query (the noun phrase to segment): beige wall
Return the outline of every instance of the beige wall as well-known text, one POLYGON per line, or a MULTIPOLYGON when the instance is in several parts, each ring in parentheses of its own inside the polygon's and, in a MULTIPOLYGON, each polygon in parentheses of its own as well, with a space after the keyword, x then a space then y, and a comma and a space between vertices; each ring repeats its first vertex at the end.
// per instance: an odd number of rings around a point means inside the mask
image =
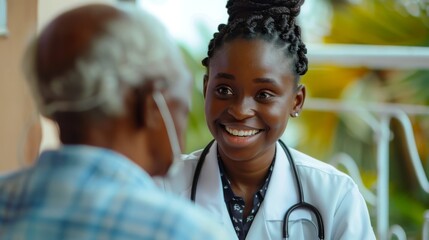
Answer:
POLYGON ((27 88, 21 69, 21 59, 26 45, 31 37, 35 34, 37 25, 37 0, 15 0, 11 1, 7 1, 8 7, 7 11, 9 36, 4 37, 0 37, 0 142, 0 171, 16 169, 19 166, 18 161, 26 162, 37 154, 40 140, 40 130, 38 127, 38 119, 33 106, 31 96, 27 88), (27 142, 27 135, 31 140, 27 142))
POLYGON ((78 6, 83 4, 94 3, 113 3, 117 1, 113 0, 60 0, 62 1, 56 0, 39 0, 38 9, 38 26, 39 30, 45 26, 47 22, 60 13, 70 8, 78 6))

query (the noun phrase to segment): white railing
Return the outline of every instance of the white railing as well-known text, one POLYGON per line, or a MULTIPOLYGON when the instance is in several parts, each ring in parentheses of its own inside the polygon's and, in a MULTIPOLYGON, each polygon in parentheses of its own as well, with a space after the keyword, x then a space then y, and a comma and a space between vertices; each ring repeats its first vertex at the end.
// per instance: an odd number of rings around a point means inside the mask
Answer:
MULTIPOLYGON (((306 101, 305 107, 307 110, 333 112, 346 112, 353 113, 360 117, 370 126, 374 133, 377 147, 377 189, 375 194, 364 186, 360 176, 358 167, 351 157, 344 153, 341 153, 334 156, 332 164, 336 166, 342 165, 356 182, 368 203, 376 207, 376 217, 377 225, 376 232, 378 239, 383 240, 390 239, 394 236, 398 239, 406 239, 406 235, 404 229, 398 225, 389 226, 389 143, 392 137, 390 133, 390 120, 397 119, 404 129, 405 138, 412 165, 418 181, 422 189, 429 194, 429 181, 426 175, 416 147, 412 126, 410 121, 408 115, 425 115, 429 116, 429 107, 425 106, 405 105, 369 102, 351 102, 323 99, 317 99, 313 98, 306 101)), ((425 222, 423 226, 423 236, 429 236, 429 211, 424 215, 425 222)))
MULTIPOLYGON (((309 99, 306 103, 306 109, 318 111, 338 112, 347 112, 354 113, 370 126, 376 137, 377 153, 377 190, 375 194, 364 186, 360 178, 358 167, 351 157, 343 153, 335 156, 332 164, 342 165, 355 180, 368 204, 376 206, 377 230, 377 237, 381 240, 391 239, 394 235, 398 239, 406 239, 405 231, 398 225, 389 226, 389 187, 389 159, 390 123, 391 119, 397 119, 404 129, 406 142, 412 165, 418 181, 424 192, 429 193, 429 182, 418 154, 410 120, 408 116, 419 115, 429 116, 429 107, 400 104, 372 103, 350 103, 324 99, 309 99)), ((365 45, 335 44, 316 44, 307 46, 309 62, 313 64, 329 64, 350 67, 367 67, 371 69, 429 69, 429 47, 391 46, 365 45)), ((424 240, 429 239, 429 210, 425 212, 422 236, 424 240)))
POLYGON ((371 68, 386 69, 429 69, 429 47, 397 46, 364 45, 340 44, 307 44, 308 52, 307 56, 308 56, 310 64, 333 64, 339 66, 358 67, 363 66, 371 68))

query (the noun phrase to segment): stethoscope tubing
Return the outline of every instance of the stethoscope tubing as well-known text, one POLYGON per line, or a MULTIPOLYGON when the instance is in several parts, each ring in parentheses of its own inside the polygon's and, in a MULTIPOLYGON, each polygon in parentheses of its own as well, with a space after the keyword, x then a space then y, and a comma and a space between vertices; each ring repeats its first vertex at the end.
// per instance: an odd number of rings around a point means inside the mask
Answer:
POLYGON ((211 147, 215 140, 211 140, 207 146, 206 146, 201 154, 196 167, 193 178, 191 190, 191 201, 195 202, 196 197, 196 193, 198 182, 202 167, 205 161, 207 155, 211 147))
MULTIPOLYGON (((316 207, 304 201, 304 195, 300 178, 295 164, 292 156, 289 150, 282 140, 279 140, 279 142, 286 154, 294 175, 297 188, 298 192, 299 202, 287 210, 284 216, 283 222, 283 226, 282 231, 283 239, 289 239, 288 222, 289 217, 294 210, 299 209, 306 209, 312 212, 316 216, 318 228, 318 235, 319 239, 324 240, 324 228, 323 219, 320 213, 316 207)), ((203 150, 197 163, 193 178, 191 189, 191 194, 190 198, 194 203, 196 199, 196 193, 199 177, 204 163, 207 155, 209 151, 215 140, 212 140, 203 150)))
POLYGON ((290 151, 282 140, 279 140, 279 142, 286 154, 294 175, 297 186, 298 194, 299 198, 299 202, 288 209, 284 215, 282 232, 283 230, 283 238, 288 240, 289 236, 289 232, 288 221, 289 217, 293 211, 300 208, 309 210, 309 211, 313 212, 316 217, 318 225, 318 233, 319 239, 324 240, 324 228, 323 219, 320 213, 317 208, 312 205, 305 202, 303 190, 301 180, 294 161, 290 151))

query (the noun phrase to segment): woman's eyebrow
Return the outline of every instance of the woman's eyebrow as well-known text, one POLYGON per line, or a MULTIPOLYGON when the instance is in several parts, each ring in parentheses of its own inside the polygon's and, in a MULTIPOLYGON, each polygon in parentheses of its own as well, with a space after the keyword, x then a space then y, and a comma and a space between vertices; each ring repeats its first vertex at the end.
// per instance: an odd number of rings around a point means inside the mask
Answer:
MULTIPOLYGON (((278 86, 281 85, 275 79, 271 78, 266 78, 260 77, 262 78, 255 78, 253 81, 253 82, 258 83, 267 83, 278 86)), ((222 73, 217 73, 215 76, 216 79, 220 79, 235 80, 235 76, 231 74, 220 72, 222 73)))
POLYGON ((215 76, 215 78, 220 78, 224 79, 235 80, 235 77, 233 75, 226 73, 217 73, 215 76))
POLYGON ((274 80, 276 79, 270 78, 255 78, 253 81, 253 82, 258 83, 267 83, 272 84, 277 86, 279 85, 278 81, 274 80))

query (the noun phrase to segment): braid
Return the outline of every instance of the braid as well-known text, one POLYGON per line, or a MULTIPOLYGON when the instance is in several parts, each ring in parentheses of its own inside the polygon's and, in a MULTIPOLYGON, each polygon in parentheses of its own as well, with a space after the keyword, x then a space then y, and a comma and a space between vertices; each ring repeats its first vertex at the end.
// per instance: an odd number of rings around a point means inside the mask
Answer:
POLYGON ((208 68, 210 58, 214 55, 214 52, 226 42, 234 39, 240 37, 247 39, 261 38, 268 41, 274 41, 280 46, 287 46, 285 55, 295 57, 295 69, 297 74, 304 75, 308 69, 308 61, 306 56, 307 50, 301 38, 301 32, 300 28, 296 23, 296 18, 300 11, 301 6, 305 0, 228 0, 226 7, 228 11, 229 16, 227 24, 219 24, 218 30, 210 41, 208 47, 208 56, 201 63, 208 68))

